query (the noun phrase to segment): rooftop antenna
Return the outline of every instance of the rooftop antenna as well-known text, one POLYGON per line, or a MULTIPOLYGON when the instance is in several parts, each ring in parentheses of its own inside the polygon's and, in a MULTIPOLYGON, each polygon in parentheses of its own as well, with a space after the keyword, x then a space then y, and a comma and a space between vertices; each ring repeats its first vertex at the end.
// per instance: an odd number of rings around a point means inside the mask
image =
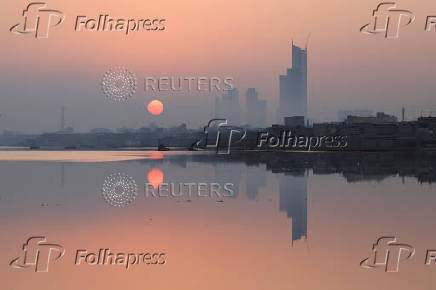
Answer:
POLYGON ((65 129, 65 106, 61 106, 61 131, 64 131, 65 129))
POLYGON ((311 34, 312 33, 309 33, 306 40, 305 50, 307 51, 307 49, 309 41, 311 34))

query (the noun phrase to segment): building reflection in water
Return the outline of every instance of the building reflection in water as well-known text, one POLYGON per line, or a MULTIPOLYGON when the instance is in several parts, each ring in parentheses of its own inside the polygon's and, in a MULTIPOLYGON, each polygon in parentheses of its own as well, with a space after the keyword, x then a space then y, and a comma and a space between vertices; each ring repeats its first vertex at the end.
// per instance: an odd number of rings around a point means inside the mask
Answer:
POLYGON ((267 186, 266 185, 266 173, 264 169, 263 168, 259 169, 258 167, 251 166, 247 166, 246 171, 246 193, 247 197, 251 200, 255 200, 259 193, 259 188, 267 186))
MULTIPOLYGON (((187 176, 199 176, 209 168, 212 168, 212 175, 209 181, 221 184, 230 183, 234 185, 234 199, 240 195, 241 182, 245 182, 245 194, 250 201, 258 201, 260 189, 267 187, 267 171, 277 177, 279 189, 279 198, 278 211, 283 212, 290 221, 291 235, 291 246, 296 241, 308 239, 308 173, 311 169, 314 175, 339 174, 349 183, 379 181, 389 177, 400 177, 404 183, 405 177, 411 177, 416 179, 421 183, 432 183, 436 181, 436 154, 429 153, 421 154, 410 154, 401 158, 395 153, 366 153, 322 154, 275 154, 248 154, 234 155, 230 158, 226 156, 180 154, 164 155, 146 160, 128 161, 139 164, 147 165, 148 181, 156 188, 163 180, 163 172, 159 167, 164 166, 168 171, 168 183, 181 178, 185 182, 190 181, 181 177, 179 168, 189 168, 190 172, 187 176), (198 168, 192 167, 192 163, 201 164, 198 168)), ((65 163, 60 163, 61 177, 61 188, 65 185, 66 176, 65 163)), ((200 182, 208 182, 199 177, 200 182)))
POLYGON ((220 163, 215 163, 214 165, 215 175, 215 179, 216 180, 212 181, 222 185, 228 183, 233 184, 233 198, 237 198, 239 195, 239 190, 241 179, 242 181, 243 164, 237 163, 238 164, 220 163))
POLYGON ((287 216, 292 222, 292 246, 295 241, 302 239, 304 237, 307 241, 307 201, 308 203, 307 194, 307 177, 304 171, 292 173, 288 172, 281 176, 279 176, 279 181, 280 195, 279 210, 285 212, 287 216))

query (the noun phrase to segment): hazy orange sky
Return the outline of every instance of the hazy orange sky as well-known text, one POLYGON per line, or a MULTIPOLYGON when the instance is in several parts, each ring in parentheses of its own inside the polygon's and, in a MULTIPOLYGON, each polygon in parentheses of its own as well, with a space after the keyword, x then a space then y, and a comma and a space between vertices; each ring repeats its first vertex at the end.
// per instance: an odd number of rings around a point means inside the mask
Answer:
POLYGON ((371 14, 380 1, 294 1, 290 0, 210 1, 191 0, 183 1, 83 1, 47 1, 48 8, 63 11, 66 20, 60 25, 51 29, 48 39, 36 39, 29 35, 17 35, 8 31, 11 26, 22 21, 21 14, 29 2, 7 0, 0 13, 0 38, 2 45, 0 59, 0 130, 6 129, 33 132, 59 129, 60 106, 67 106, 67 125, 73 125, 78 131, 98 127, 116 128, 121 126, 140 127, 156 121, 159 125, 176 125, 185 121, 191 128, 203 125, 213 114, 213 99, 217 93, 199 95, 189 94, 162 94, 159 98, 164 102, 165 110, 163 116, 152 116, 146 113, 146 105, 150 97, 144 95, 142 79, 147 76, 203 76, 234 77, 234 85, 239 88, 243 104, 246 87, 255 87, 268 102, 268 123, 274 122, 278 96, 278 77, 291 65, 289 44, 292 37, 298 45, 305 45, 309 34, 308 52, 309 78, 309 118, 317 121, 336 120, 338 109, 370 109, 399 115, 402 106, 406 107, 406 117, 413 118, 420 114, 421 110, 436 112, 436 75, 434 47, 436 43, 436 31, 426 32, 424 28, 427 15, 436 15, 436 3, 432 1, 397 1, 398 8, 412 11, 416 18, 412 24, 401 28, 399 39, 386 39, 381 35, 368 35, 358 32, 361 26, 371 21, 371 14), (108 14, 114 18, 166 18, 166 30, 157 32, 145 31, 132 33, 127 36, 121 32, 74 32, 76 15, 98 18, 98 14, 108 14), (120 65, 134 72, 138 78, 138 89, 133 99, 127 104, 112 104, 105 99, 100 90, 100 80, 105 71, 114 65, 120 65))

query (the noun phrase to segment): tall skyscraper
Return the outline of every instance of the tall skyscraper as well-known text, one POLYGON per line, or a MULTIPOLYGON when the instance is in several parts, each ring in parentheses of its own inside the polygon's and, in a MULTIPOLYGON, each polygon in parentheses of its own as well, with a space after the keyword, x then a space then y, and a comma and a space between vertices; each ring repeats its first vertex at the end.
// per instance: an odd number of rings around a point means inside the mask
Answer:
POLYGON ((307 86, 307 48, 303 49, 292 44, 292 68, 288 68, 286 75, 280 75, 279 81, 280 87, 280 92, 279 107, 277 112, 278 122, 283 125, 284 117, 303 116, 307 121, 307 109, 308 105, 307 86))
POLYGON ((258 93, 255 88, 248 88, 246 92, 246 123, 254 127, 262 128, 266 126, 266 101, 258 99, 258 93))
POLYGON ((216 97, 215 100, 215 118, 227 119, 230 125, 241 125, 242 117, 241 119, 242 113, 242 109, 241 105, 239 101, 239 93, 238 89, 234 88, 227 92, 227 94, 223 95, 222 98, 216 97))

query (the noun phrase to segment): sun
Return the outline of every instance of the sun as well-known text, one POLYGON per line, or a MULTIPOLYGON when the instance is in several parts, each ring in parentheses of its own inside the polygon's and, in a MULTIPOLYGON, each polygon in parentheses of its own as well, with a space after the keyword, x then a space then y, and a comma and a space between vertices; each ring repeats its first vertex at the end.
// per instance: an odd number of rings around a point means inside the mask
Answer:
POLYGON ((158 168, 154 168, 148 173, 147 178, 150 184, 156 189, 163 181, 164 176, 163 172, 159 169, 158 168))
POLYGON ((163 103, 161 101, 157 100, 153 100, 148 104, 147 109, 152 115, 158 115, 162 114, 163 110, 163 103))

